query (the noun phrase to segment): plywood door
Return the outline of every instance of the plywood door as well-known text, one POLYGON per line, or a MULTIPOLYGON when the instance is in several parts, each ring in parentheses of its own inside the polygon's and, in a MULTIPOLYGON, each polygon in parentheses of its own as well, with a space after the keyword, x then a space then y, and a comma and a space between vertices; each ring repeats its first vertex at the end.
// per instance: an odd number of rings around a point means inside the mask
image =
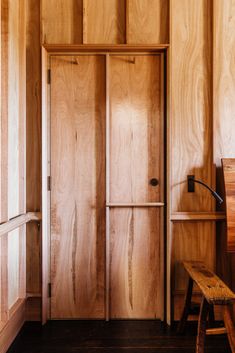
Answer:
POLYGON ((104 318, 104 285, 105 203, 105 57, 92 56, 60 57, 52 57, 51 62, 51 281, 52 285, 51 318, 104 318))
MULTIPOLYGON (((146 55, 124 56, 110 56, 110 156, 110 204, 121 203, 150 203, 163 201, 164 182, 163 177, 163 129, 162 106, 162 64, 160 55, 146 55), (160 182, 157 186, 150 185, 150 179, 155 178, 160 182)), ((162 229, 162 210, 157 207, 127 207, 113 206, 110 211, 110 317, 115 318, 161 318, 163 311, 163 298, 162 287, 163 282, 162 229)))

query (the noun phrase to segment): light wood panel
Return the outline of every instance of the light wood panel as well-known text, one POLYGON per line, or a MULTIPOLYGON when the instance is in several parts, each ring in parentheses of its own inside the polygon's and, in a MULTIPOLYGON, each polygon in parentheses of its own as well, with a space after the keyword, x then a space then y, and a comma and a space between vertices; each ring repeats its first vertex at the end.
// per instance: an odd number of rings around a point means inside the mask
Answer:
POLYGON ((235 158, 231 159, 222 159, 223 172, 224 176, 225 189, 226 201, 226 209, 227 229, 227 251, 230 252, 235 253, 235 158))
POLYGON ((127 30, 127 43, 144 43, 168 43, 169 39, 169 32, 168 34, 169 26, 169 2, 166 0, 127 0, 127 30))
POLYGON ((175 222, 180 221, 203 221, 203 220, 207 221, 209 220, 214 221, 218 221, 225 220, 226 218, 226 214, 223 212, 180 212, 176 212, 171 215, 171 221, 175 222))
POLYGON ((83 5, 83 0, 49 0, 41 0, 41 15, 42 37, 42 43, 82 43, 82 30, 83 26, 82 23, 83 17, 82 13, 83 5))
POLYGON ((212 186, 214 183, 214 178, 212 164, 212 108, 212 54, 211 43, 212 39, 211 35, 212 31, 212 9, 210 0, 173 0, 171 4, 171 90, 172 94, 171 103, 171 107, 172 133, 171 137, 172 165, 172 179, 171 183, 172 201, 172 211, 212 211, 214 206, 214 201, 210 193, 199 185, 195 185, 195 193, 187 193, 187 175, 194 174, 196 178, 200 179, 212 186))
POLYGON ((12 307, 19 297, 19 273, 20 259, 19 257, 20 253, 20 249, 19 245, 20 241, 19 236, 20 234, 19 229, 16 229, 9 233, 8 234, 8 308, 12 307))
POLYGON ((163 163, 163 120, 161 84, 162 76, 160 56, 132 55, 128 56, 112 56, 110 59, 110 203, 137 203, 160 202, 162 199, 164 184, 162 173, 163 163), (150 185, 150 179, 155 178, 159 181, 159 185, 155 186, 150 185))
POLYGON ((162 214, 159 209, 145 207, 143 203, 163 201, 163 190, 164 186, 163 173, 163 122, 162 99, 162 64, 160 55, 145 56, 147 55, 133 56, 116 55, 110 57, 110 202, 117 206, 110 210, 110 297, 110 317, 115 318, 149 318, 162 317, 163 300, 162 291, 163 285, 162 270, 163 263, 161 218, 162 214), (142 208, 124 207, 125 203, 136 204, 142 203, 142 208), (149 184, 151 178, 159 179, 159 185, 155 187, 149 184))
POLYGON ((125 43, 125 0, 83 0, 84 4, 83 5, 83 43, 111 43, 115 44, 125 43))
POLYGON ((1 139, 1 147, 0 156, 1 160, 0 179, 0 221, 2 222, 7 221, 8 217, 8 158, 8 0, 2 0, 1 3, 1 123, 0 135, 1 139))
MULTIPOLYGON (((224 193, 223 175, 221 167, 221 158, 235 158, 235 142, 234 115, 235 107, 235 65, 234 61, 235 41, 235 35, 234 31, 235 21, 235 0, 229 0, 224 1, 220 0, 214 0, 213 9, 214 24, 213 31, 214 32, 213 39, 213 113, 214 125, 213 129, 214 153, 214 161, 217 167, 217 187, 221 194, 224 193)), ((235 256, 231 253, 228 257, 227 250, 227 240, 226 227, 224 226, 217 229, 218 236, 217 247, 220 255, 217 259, 217 267, 220 273, 227 281, 233 290, 235 290, 235 283, 234 270, 235 256)))
MULTIPOLYGON (((0 134, 1 138, 1 150, 0 152, 1 158, 1 222, 8 221, 8 43, 8 0, 3 0, 1 3, 1 130, 0 134)), ((0 297, 0 321, 2 325, 6 324, 8 317, 8 274, 7 265, 8 243, 7 233, 6 235, 0 238, 0 249, 1 253, 0 262, 0 267, 1 271, 0 278, 0 286, 1 290, 0 297)))
MULTIPOLYGON (((214 18, 213 65, 213 72, 214 88, 213 92, 214 140, 214 157, 216 165, 219 167, 221 166, 221 158, 231 158, 235 157, 235 129, 234 122, 235 100, 235 65, 234 61, 235 43, 235 34, 234 30, 235 26, 235 0, 214 0, 214 18)), ((220 181, 222 181, 222 175, 220 174, 220 181)))
POLYGON ((173 224, 173 243, 172 247, 173 251, 172 258, 174 269, 174 286, 173 291, 185 291, 187 282, 187 277, 182 264, 183 261, 203 261, 211 270, 215 270, 215 232, 214 225, 207 221, 199 222, 178 222, 173 224))
POLYGON ((25 0, 1 0, 1 100, 1 133, 1 151, 1 229, 0 264, 1 270, 0 283, 0 310, 1 352, 5 352, 9 345, 15 337, 24 320, 23 313, 21 309, 21 298, 25 298, 26 294, 25 287, 25 230, 24 226, 14 230, 15 220, 7 222, 11 218, 16 217, 25 212, 25 86, 26 82, 25 69, 25 57, 26 53, 25 42, 25 0), (19 308, 20 313, 20 317, 16 314, 19 308), (9 230, 13 231, 7 234, 9 230), (5 225, 8 224, 9 228, 5 225))
POLYGON ((20 214, 19 205, 19 170, 20 166, 19 155, 19 112, 20 104, 19 99, 20 85, 19 80, 20 76, 20 72, 19 68, 20 60, 19 52, 20 48, 19 33, 20 29, 19 25, 20 5, 19 1, 9 0, 9 41, 9 45, 8 49, 9 53, 8 72, 8 217, 11 218, 20 214))
MULTIPOLYGON (((27 79, 26 92, 26 118, 27 150, 27 164, 26 177, 27 181, 26 190, 27 197, 26 202, 26 207, 27 211, 39 211, 41 208, 41 58, 40 35, 40 2, 36 0, 28 0, 26 3, 27 7, 26 10, 27 16, 26 31, 27 35, 26 40, 26 45, 27 49, 26 54, 26 75, 27 79)), ((27 237, 26 241, 27 249, 26 257, 27 269, 26 273, 27 277, 27 292, 38 293, 41 288, 41 267, 40 230, 34 222, 27 225, 27 237)))
POLYGON ((140 209, 131 208, 127 209, 112 209, 110 212, 110 220, 111 230, 110 234, 111 242, 110 246, 111 248, 110 257, 111 261, 110 296, 110 316, 113 318, 135 318, 139 319, 148 318, 162 318, 163 312, 163 295, 162 291, 163 281, 162 265, 163 257, 161 244, 160 213, 159 209, 140 209))
POLYGON ((51 279, 52 285, 51 314, 52 318, 104 318, 104 247, 105 225, 105 56, 87 56, 53 57, 51 61, 51 169, 51 279))

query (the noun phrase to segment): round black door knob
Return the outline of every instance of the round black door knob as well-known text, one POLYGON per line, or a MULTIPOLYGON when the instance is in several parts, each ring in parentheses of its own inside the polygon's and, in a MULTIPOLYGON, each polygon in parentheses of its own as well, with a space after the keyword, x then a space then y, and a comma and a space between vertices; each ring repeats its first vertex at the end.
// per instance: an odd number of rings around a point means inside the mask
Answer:
POLYGON ((152 178, 151 180, 150 178, 150 185, 155 186, 156 186, 160 183, 159 182, 156 178, 152 178))

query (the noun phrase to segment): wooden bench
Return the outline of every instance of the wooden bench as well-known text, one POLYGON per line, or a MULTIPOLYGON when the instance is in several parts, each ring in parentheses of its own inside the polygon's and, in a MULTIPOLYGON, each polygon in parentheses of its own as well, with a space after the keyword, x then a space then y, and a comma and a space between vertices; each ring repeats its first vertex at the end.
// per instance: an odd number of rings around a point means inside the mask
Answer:
POLYGON ((203 353, 204 351, 205 339, 206 335, 222 334, 227 333, 232 353, 235 353, 235 328, 232 319, 231 311, 233 302, 235 301, 235 295, 222 280, 211 271, 201 262, 190 261, 192 262, 184 262, 183 265, 189 276, 188 288, 186 294, 184 307, 181 319, 178 326, 178 333, 183 333, 187 319, 190 314, 191 308, 191 303, 194 281, 198 286, 202 293, 202 299, 198 323, 198 327, 196 347, 196 353, 203 353), (214 305, 218 305, 223 306, 224 312, 224 320, 225 328, 211 328, 207 329, 207 319, 209 315, 209 322, 214 322, 214 305))

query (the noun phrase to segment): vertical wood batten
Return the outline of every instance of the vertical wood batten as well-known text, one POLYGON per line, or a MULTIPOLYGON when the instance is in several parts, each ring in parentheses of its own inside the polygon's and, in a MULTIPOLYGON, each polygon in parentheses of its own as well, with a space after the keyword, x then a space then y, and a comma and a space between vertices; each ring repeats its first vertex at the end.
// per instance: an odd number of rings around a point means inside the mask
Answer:
MULTIPOLYGON (((19 36, 20 40, 19 57, 19 66, 20 70, 19 75, 19 86, 20 84, 19 93, 19 160, 19 210, 22 214, 26 213, 26 4, 25 0, 20 1, 19 18, 19 36)), ((19 228, 19 281, 18 298, 26 298, 26 227, 25 225, 19 228)))
MULTIPOLYGON (((41 210, 41 122, 41 58, 40 35, 40 2, 37 0, 28 0, 26 3, 26 136, 27 134, 26 147, 27 152, 26 159, 26 209, 28 212, 41 210)), ((31 293, 39 293, 41 290, 41 261, 40 232, 36 223, 33 222, 26 225, 26 245, 27 249, 26 262, 27 269, 26 273, 27 279, 27 291, 31 293)))
POLYGON ((50 132, 48 124, 49 119, 48 112, 48 89, 49 91, 47 80, 48 58, 46 50, 42 48, 42 112, 42 179, 42 237, 41 241, 42 253, 42 263, 41 267, 42 277, 42 322, 44 325, 49 317, 48 285, 49 281, 49 252, 50 230, 50 214, 49 210, 50 202, 50 192, 47 187, 48 177, 50 174, 48 159, 48 136, 50 132))
POLYGON ((106 54, 106 238, 105 244, 106 248, 106 271, 105 275, 106 281, 106 293, 105 298, 106 304, 105 302, 106 311, 105 316, 106 314, 106 321, 109 321, 110 313, 110 208, 107 206, 110 202, 110 77, 109 72, 110 62, 110 58, 109 54, 106 54))
MULTIPOLYGON (((1 222, 8 221, 8 177, 7 179, 8 173, 8 60, 9 22, 9 11, 8 0, 2 0, 1 3, 1 129, 0 133, 1 139, 1 171, 0 169, 1 177, 1 194, 0 192, 1 200, 1 222)), ((1 253, 0 260, 0 269, 1 273, 0 278, 1 283, 0 286, 1 291, 0 296, 0 320, 2 323, 6 323, 9 317, 8 302, 8 271, 7 267, 8 261, 8 234, 6 234, 0 238, 1 247, 0 248, 1 253)))

